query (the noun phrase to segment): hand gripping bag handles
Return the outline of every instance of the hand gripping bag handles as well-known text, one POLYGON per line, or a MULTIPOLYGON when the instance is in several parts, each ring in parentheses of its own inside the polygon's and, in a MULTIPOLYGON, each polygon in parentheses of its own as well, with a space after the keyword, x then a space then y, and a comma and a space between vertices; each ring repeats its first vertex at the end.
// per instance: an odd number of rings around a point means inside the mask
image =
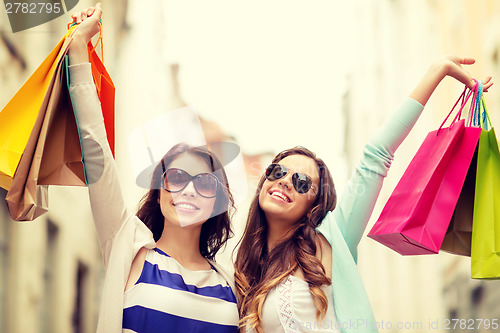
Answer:
POLYGON ((473 92, 465 89, 438 130, 429 133, 409 165, 387 202, 379 218, 367 235, 403 255, 414 255, 438 253, 449 225, 480 135, 480 129, 465 126, 465 120, 460 120, 461 112, 473 92), (448 128, 441 128, 461 100, 461 108, 448 128))
POLYGON ((500 279, 500 155, 496 136, 491 124, 483 98, 481 101, 484 111, 482 115, 478 113, 479 119, 482 129, 478 147, 477 165, 473 220, 471 251, 471 277, 477 279, 500 279), (491 127, 490 131, 487 127, 491 127))

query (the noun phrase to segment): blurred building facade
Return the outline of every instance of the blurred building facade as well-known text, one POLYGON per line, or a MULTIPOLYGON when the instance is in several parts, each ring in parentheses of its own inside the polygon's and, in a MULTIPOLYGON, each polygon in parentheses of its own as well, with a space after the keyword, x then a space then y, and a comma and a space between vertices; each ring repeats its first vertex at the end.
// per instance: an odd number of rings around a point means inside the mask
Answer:
MULTIPOLYGON (((475 74, 480 75, 479 79, 483 79, 487 75, 492 75, 497 81, 500 73, 500 2, 491 0, 489 1, 466 1, 457 6, 454 1, 433 1, 433 8, 439 16, 447 19, 440 20, 441 24, 439 31, 443 31, 445 27, 457 33, 451 33, 446 36, 442 33, 438 35, 445 52, 456 47, 463 55, 470 54, 477 59, 475 74), (465 22, 458 18, 466 18, 465 22)), ((445 308, 449 319, 464 319, 474 326, 456 325, 455 332, 466 332, 471 327, 475 327, 477 332, 487 332, 494 329, 492 323, 495 318, 497 323, 500 318, 500 280, 472 280, 470 276, 470 258, 464 258, 448 255, 445 259, 443 274, 445 308), (479 321, 472 321, 468 319, 485 319, 478 330, 479 321)), ((500 100, 497 88, 494 84, 491 94, 486 94, 485 99, 487 103, 493 126, 500 123, 500 100)), ((445 102, 449 104, 449 100, 442 101, 443 106, 445 102)))
MULTIPOLYGON (((355 48, 348 50, 356 62, 347 81, 343 105, 345 132, 344 153, 347 165, 354 166, 364 143, 368 140, 367 133, 373 133, 407 95, 427 69, 416 64, 430 64, 444 54, 453 53, 476 57, 478 61, 473 73, 500 77, 500 6, 496 0, 428 0, 422 1, 400 0, 356 0, 353 26, 356 36, 355 48)), ((0 191, 0 332, 93 332, 96 326, 103 270, 88 201, 87 191, 83 188, 51 187, 50 192, 50 212, 30 224, 10 221, 4 202, 5 190, 0 191)), ((384 326, 383 332, 427 332, 429 323, 446 318, 500 318, 498 281, 475 281, 470 279, 470 259, 449 255, 404 257, 365 237, 360 246, 360 269, 378 321, 393 324, 391 328, 384 326), (398 330, 397 323, 405 324, 398 330)), ((149 8, 141 7, 139 1, 114 0, 104 3, 105 40, 105 64, 119 87, 117 91, 116 150, 118 172, 121 179, 133 179, 127 145, 128 133, 139 124, 161 113, 184 105, 177 80, 177 67, 162 61, 169 46, 162 43, 162 11, 150 9, 162 7, 161 1, 149 1, 149 8)), ((66 18, 55 20, 29 32, 12 35, 5 14, 0 21, 0 74, 2 85, 0 92, 0 105, 5 105, 43 59, 64 32, 66 18)), ((448 81, 438 88, 412 133, 399 149, 372 218, 373 223, 426 133, 437 125, 460 93, 461 87, 448 81)), ((143 191, 131 182, 121 184, 128 206, 134 210, 143 191)), ((262 170, 273 155, 264 151, 261 155, 244 156, 248 170, 262 170)), ((242 233, 250 197, 239 205, 234 228, 237 235, 242 233)), ((234 239, 220 257, 229 264, 234 239)), ((488 98, 487 102, 492 113, 500 107, 500 100, 488 98)), ((250 194, 258 180, 253 172, 248 172, 250 194)), ((207 124, 214 135, 223 135, 215 124, 207 124)), ((500 123, 500 114, 492 114, 493 124, 500 123)), ((89 5, 89 1, 80 1, 78 7, 89 5)))

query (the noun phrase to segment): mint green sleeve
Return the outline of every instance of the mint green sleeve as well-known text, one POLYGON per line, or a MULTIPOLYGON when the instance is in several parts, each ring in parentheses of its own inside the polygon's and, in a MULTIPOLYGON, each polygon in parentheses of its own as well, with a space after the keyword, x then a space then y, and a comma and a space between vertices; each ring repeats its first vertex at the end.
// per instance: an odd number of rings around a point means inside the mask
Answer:
POLYGON ((324 218, 318 229, 331 243, 333 229, 331 223, 336 223, 355 261, 357 261, 357 246, 363 234, 371 215, 382 186, 383 180, 386 176, 393 159, 396 150, 406 137, 418 119, 423 109, 422 105, 409 97, 384 124, 366 145, 363 150, 363 157, 356 167, 354 173, 341 194, 337 207, 324 218))

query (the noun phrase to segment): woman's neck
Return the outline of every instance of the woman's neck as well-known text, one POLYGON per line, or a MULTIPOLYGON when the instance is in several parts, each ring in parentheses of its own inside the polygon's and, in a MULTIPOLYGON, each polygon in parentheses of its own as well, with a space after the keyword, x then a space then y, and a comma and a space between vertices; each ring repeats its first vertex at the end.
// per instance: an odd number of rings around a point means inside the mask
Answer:
POLYGON ((210 267, 210 266, 206 260, 201 254, 199 248, 199 244, 202 224, 199 225, 187 227, 176 226, 167 222, 164 225, 164 229, 160 238, 156 243, 157 247, 179 262, 184 267, 193 270, 206 269, 210 267))
POLYGON ((284 221, 272 219, 267 219, 268 230, 267 237, 267 241, 268 253, 275 247, 292 231, 293 227, 290 223, 284 221))

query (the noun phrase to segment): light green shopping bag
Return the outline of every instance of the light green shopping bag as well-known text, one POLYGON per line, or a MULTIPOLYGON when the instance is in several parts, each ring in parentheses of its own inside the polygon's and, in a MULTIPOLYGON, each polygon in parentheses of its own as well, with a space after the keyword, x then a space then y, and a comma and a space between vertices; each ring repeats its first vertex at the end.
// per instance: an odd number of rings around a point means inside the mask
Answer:
POLYGON ((471 251, 471 277, 475 279, 500 279, 500 156, 497 139, 493 127, 488 131, 488 123, 491 124, 484 101, 482 98, 481 103, 484 109, 483 114, 479 116, 481 125, 483 129, 479 140, 478 149, 477 169, 474 205, 471 251))

